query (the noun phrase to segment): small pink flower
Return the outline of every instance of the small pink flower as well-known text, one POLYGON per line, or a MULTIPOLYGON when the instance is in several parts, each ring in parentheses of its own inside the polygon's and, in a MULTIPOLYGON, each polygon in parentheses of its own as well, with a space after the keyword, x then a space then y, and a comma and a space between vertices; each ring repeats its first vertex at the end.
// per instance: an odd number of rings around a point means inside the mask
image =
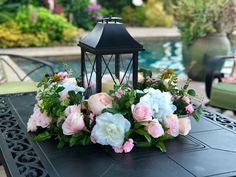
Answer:
POLYGON ((134 104, 131 108, 133 117, 137 122, 148 121, 152 119, 152 118, 153 113, 149 105, 148 104, 143 102, 144 103, 139 103, 135 105, 134 104))
POLYGON ((179 131, 181 135, 187 135, 191 129, 191 122, 189 118, 190 117, 185 117, 187 118, 180 118, 179 121, 179 131))
POLYGON ((122 146, 120 147, 113 147, 115 146, 112 147, 115 152, 118 153, 122 153, 123 151, 123 147, 122 146))
POLYGON ((115 95, 114 93, 115 97, 120 98, 122 97, 124 93, 123 92, 123 91, 119 89, 116 93, 115 91, 115 95))
POLYGON ((60 80, 64 80, 68 75, 68 73, 66 72, 59 72, 58 75, 60 78, 60 80))
POLYGON ((90 124, 92 124, 94 120, 95 116, 93 113, 90 113, 89 117, 90 119, 90 124))
POLYGON ((133 140, 134 139, 129 139, 124 143, 123 148, 124 152, 126 153, 130 152, 133 148, 134 147, 133 140))
POLYGON ((67 117, 63 124, 62 123, 63 134, 67 135, 71 135, 84 129, 85 125, 83 117, 83 115, 80 111, 80 105, 72 105, 74 106, 69 106, 65 111, 65 113, 67 117))
POLYGON ((184 96, 183 95, 182 100, 189 104, 190 103, 190 99, 186 96, 184 96))
POLYGON ((116 153, 123 153, 123 151, 126 153, 130 152, 133 148, 134 146, 133 139, 129 139, 122 145, 124 146, 114 147, 115 146, 112 147, 116 153))
POLYGON ((90 136, 90 141, 94 144, 96 144, 96 139, 92 136, 90 136))
POLYGON ((174 137, 178 136, 179 134, 179 120, 177 116, 172 114, 171 114, 167 116, 166 119, 166 126, 168 129, 167 133, 174 137))
POLYGON ((189 105, 185 107, 185 109, 190 116, 194 111, 194 110, 191 104, 189 104, 189 105))
POLYGON ((157 138, 163 135, 164 135, 164 131, 161 125, 158 121, 153 122, 155 121, 151 122, 147 125, 146 129, 150 135, 154 138, 157 138))

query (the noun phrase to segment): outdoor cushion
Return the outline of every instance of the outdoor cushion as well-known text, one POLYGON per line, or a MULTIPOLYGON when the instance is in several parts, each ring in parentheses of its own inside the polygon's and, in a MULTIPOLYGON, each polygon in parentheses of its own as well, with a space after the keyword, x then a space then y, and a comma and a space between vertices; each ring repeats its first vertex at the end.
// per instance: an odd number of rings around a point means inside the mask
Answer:
POLYGON ((210 104, 213 106, 219 107, 236 111, 236 84, 228 83, 214 83, 211 90, 211 97, 210 104))
POLYGON ((7 94, 12 93, 27 92, 36 91, 36 83, 32 82, 7 82, 5 83, 0 85, 0 94, 7 94))
POLYGON ((2 83, 6 82, 6 77, 5 72, 3 68, 2 62, 0 60, 0 84, 4 84, 2 83))

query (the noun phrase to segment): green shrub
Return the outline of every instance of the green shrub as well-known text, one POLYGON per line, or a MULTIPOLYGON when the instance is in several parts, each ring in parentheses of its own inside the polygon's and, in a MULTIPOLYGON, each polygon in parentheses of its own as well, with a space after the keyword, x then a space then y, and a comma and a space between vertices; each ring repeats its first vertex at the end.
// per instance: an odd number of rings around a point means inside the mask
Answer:
POLYGON ((178 23, 176 24, 181 32, 181 36, 183 41, 190 44, 198 38, 207 36, 208 34, 217 32, 228 31, 232 30, 235 25, 236 20, 235 6, 232 1, 218 0, 182 0, 178 0, 176 9, 175 14, 176 19, 178 23))
POLYGON ((167 14, 163 9, 163 4, 160 2, 156 2, 156 0, 148 0, 148 1, 144 6, 143 8, 145 9, 145 19, 144 26, 151 27, 169 27, 173 26, 173 18, 172 16, 167 14))
POLYGON ((65 39, 64 33, 65 28, 66 29, 70 29, 73 33, 77 31, 78 30, 63 17, 55 14, 50 13, 47 9, 43 8, 37 8, 31 5, 28 6, 22 6, 19 10, 16 17, 16 21, 19 25, 20 28, 23 33, 45 33, 47 34, 50 41, 61 42, 65 39))
POLYGON ((132 1, 130 0, 99 0, 99 2, 103 7, 109 11, 108 13, 113 16, 121 16, 122 12, 122 9, 126 6, 130 6, 132 5, 132 1))
POLYGON ((155 27, 169 27, 173 26, 173 16, 166 13, 163 8, 163 3, 161 2, 156 2, 156 0, 148 0, 147 3, 143 4, 141 7, 137 7, 125 6, 122 11, 122 17, 124 22, 129 24, 138 26, 155 27))
POLYGON ((7 22, 0 25, 0 48, 19 47, 25 47, 36 46, 40 47, 41 46, 45 46, 49 43, 49 39, 47 33, 42 33, 42 32, 34 34, 30 33, 22 33, 20 29, 18 24, 14 22, 7 22))
POLYGON ((60 3, 64 10, 64 12, 69 19, 69 21, 78 27, 81 27, 87 30, 91 30, 93 28, 97 21, 97 16, 101 16, 101 13, 108 13, 105 9, 89 10, 88 7, 90 4, 90 0, 59 0, 58 2, 60 3))

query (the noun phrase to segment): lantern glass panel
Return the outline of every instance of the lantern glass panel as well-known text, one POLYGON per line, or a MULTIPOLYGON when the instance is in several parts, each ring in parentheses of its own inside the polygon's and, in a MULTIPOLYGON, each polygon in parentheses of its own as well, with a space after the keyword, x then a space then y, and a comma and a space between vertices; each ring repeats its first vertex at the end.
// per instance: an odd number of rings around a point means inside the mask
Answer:
MULTIPOLYGON (((133 82, 133 54, 107 54, 105 55, 101 55, 101 67, 102 65, 101 71, 102 91, 107 91, 111 89, 113 89, 114 84, 120 85, 121 84, 125 84, 131 86, 132 86, 133 82)), ((85 52, 84 82, 84 86, 89 89, 87 94, 90 95, 94 93, 96 93, 97 87, 96 89, 97 84, 96 77, 96 55, 88 52, 85 52)))

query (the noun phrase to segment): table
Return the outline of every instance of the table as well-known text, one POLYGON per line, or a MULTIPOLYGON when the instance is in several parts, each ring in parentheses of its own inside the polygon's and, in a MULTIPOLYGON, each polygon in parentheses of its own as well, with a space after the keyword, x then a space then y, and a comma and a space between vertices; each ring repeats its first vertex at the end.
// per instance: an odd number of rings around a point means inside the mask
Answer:
POLYGON ((205 176, 236 176, 236 122, 216 113, 212 113, 205 108, 203 117, 199 123, 192 121, 192 129, 189 135, 185 137, 181 136, 171 141, 167 142, 168 153, 163 153, 156 149, 152 148, 135 148, 131 153, 125 154, 117 154, 109 147, 96 145, 90 146, 81 146, 60 150, 56 148, 56 143, 52 141, 38 142, 31 141, 32 135, 27 133, 26 128, 26 123, 33 110, 35 93, 26 93, 24 94, 18 94, 4 95, 0 96, 0 146, 1 150, 0 157, 8 176, 19 177, 23 176, 30 177, 127 177, 157 177, 165 176, 170 177, 205 176))

